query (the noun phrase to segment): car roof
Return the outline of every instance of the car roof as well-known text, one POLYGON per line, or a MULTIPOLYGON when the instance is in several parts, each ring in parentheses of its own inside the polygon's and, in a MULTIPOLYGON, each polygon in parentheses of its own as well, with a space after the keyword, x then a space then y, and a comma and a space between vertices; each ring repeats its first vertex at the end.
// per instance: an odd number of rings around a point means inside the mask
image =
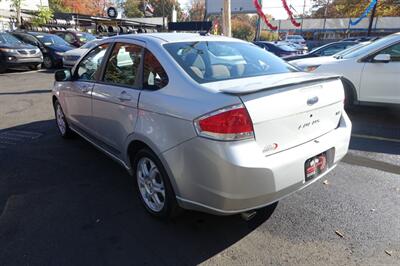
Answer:
POLYGON ((32 35, 37 36, 43 35, 44 36, 52 35, 54 34, 43 32, 22 32, 25 33, 32 35))
POLYGON ((188 42, 209 41, 229 41, 246 42, 239 39, 230 38, 222 36, 214 35, 202 35, 198 33, 142 33, 140 34, 134 34, 120 35, 107 38, 110 39, 127 39, 140 40, 146 42, 172 43, 175 42, 188 42))

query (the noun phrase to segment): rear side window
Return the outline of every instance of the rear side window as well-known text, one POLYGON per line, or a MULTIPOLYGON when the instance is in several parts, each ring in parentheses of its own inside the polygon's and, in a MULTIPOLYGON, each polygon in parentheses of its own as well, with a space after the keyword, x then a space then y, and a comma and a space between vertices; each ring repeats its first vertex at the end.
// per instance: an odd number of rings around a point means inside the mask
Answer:
POLYGON ((155 90, 160 89, 164 87, 168 84, 169 80, 168 76, 166 72, 159 61, 149 50, 145 49, 144 61, 143 72, 143 88, 146 89, 151 90, 155 90))
POLYGON ((129 86, 135 86, 137 81, 138 73, 142 57, 142 47, 134 44, 117 43, 114 48, 112 53, 107 63, 103 81, 109 83, 122 85, 129 86))
POLYGON ((77 79, 79 80, 86 81, 92 81, 96 80, 97 76, 99 73, 101 64, 105 54, 109 45, 108 44, 104 44, 95 48, 86 55, 80 62, 77 68, 76 74, 75 74, 77 79))

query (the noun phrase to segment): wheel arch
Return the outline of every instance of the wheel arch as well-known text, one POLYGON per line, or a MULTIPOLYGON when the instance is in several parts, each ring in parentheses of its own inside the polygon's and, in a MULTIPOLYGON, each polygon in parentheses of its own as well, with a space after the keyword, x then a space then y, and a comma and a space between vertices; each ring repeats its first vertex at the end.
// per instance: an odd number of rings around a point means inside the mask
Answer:
MULTIPOLYGON (((351 93, 350 98, 351 96, 351 103, 354 104, 358 102, 358 96, 357 91, 352 81, 347 78, 343 76, 341 78, 345 91, 345 93, 351 93)), ((348 96, 347 94, 346 96, 348 96)))
POLYGON ((159 159, 168 175, 169 180, 176 196, 179 196, 179 190, 176 181, 170 168, 169 167, 167 162, 163 156, 162 152, 149 140, 145 137, 137 134, 132 134, 128 139, 126 147, 127 147, 126 152, 126 157, 125 161, 128 165, 130 170, 129 173, 134 176, 133 161, 135 156, 141 149, 146 148, 153 152, 158 159, 159 159))

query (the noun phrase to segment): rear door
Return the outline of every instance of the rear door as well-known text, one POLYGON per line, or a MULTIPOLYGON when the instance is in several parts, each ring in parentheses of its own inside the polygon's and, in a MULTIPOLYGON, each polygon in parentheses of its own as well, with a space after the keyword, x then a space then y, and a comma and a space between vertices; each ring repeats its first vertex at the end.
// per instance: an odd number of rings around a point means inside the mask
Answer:
POLYGON ((101 81, 94 86, 93 93, 93 128, 92 132, 100 142, 99 144, 118 157, 123 150, 124 144, 126 137, 134 131, 137 118, 137 109, 138 101, 141 90, 141 68, 144 43, 132 41, 127 42, 116 42, 105 66, 101 81))
MULTIPOLYGON (((400 104, 400 85, 399 87, 400 79, 400 42, 384 49, 376 54, 388 54, 392 57, 390 63, 366 62, 363 69, 361 78, 360 95, 360 100, 364 101, 373 102, 400 104)), ((376 55, 375 53, 372 57, 376 55)))

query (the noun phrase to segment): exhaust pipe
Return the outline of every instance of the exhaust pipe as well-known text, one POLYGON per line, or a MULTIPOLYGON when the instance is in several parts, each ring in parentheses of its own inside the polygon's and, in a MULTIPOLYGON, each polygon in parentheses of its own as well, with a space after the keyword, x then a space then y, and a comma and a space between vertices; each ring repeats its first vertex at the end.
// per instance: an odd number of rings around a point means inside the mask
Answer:
POLYGON ((245 212, 241 213, 241 216, 243 220, 248 221, 249 221, 256 216, 257 212, 255 211, 247 211, 249 212, 245 212))

